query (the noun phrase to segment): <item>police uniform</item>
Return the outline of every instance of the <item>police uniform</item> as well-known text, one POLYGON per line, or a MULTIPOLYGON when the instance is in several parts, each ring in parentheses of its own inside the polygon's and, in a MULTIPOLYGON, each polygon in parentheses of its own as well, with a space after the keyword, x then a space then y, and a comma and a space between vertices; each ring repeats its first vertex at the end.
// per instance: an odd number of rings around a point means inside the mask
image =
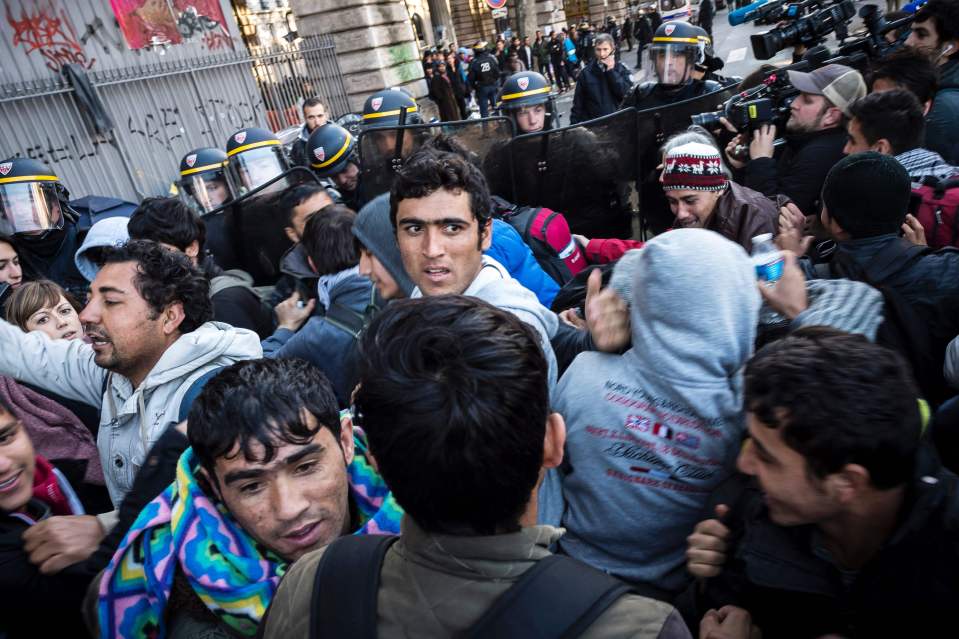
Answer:
POLYGON ((81 244, 81 234, 77 222, 79 215, 68 205, 69 194, 52 170, 37 160, 25 158, 12 158, 0 163, 0 234, 14 237, 25 280, 51 279, 81 299, 85 299, 89 284, 77 269, 74 257, 81 244))

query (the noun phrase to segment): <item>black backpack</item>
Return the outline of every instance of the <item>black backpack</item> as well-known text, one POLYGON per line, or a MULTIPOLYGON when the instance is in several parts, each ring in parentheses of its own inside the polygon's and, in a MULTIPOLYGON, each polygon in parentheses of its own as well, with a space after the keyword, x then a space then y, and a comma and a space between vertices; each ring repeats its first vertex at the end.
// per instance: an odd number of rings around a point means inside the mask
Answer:
MULTIPOLYGON (((552 555, 539 561, 503 594, 494 603, 475 625, 463 633, 457 639, 514 638, 564 639, 578 637, 607 609, 623 595, 634 592, 631 587, 602 572, 567 556, 552 555)), ((324 638, 376 639, 377 634, 377 600, 382 563, 388 549, 399 537, 374 535, 352 535, 339 538, 326 549, 318 566, 313 586, 311 605, 310 639, 324 638)))

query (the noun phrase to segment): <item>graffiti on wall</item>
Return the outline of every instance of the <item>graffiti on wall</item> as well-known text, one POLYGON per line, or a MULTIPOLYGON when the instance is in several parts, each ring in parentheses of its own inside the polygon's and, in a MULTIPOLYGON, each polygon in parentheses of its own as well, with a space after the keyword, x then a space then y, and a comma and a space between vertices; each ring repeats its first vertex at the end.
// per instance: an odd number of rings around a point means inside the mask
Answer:
POLYGON ((47 67, 57 73, 65 64, 77 64, 89 70, 97 60, 87 56, 64 9, 57 10, 51 1, 43 5, 34 2, 30 7, 26 1, 19 6, 19 16, 15 15, 9 4, 5 2, 5 14, 7 22, 12 29, 12 43, 14 47, 23 46, 28 56, 36 53, 42 57, 47 67))
POLYGON ((161 45, 179 44, 185 42, 197 42, 209 49, 233 48, 233 41, 229 33, 219 0, 109 0, 128 46, 134 50, 161 45))

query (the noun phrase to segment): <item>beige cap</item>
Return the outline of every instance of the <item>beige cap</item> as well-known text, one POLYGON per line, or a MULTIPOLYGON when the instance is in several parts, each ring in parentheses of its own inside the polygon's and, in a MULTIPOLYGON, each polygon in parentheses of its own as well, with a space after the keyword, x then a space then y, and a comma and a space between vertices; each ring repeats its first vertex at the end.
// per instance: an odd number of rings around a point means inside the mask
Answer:
POLYGON ((801 92, 817 95, 822 95, 849 117, 849 106, 858 99, 866 95, 867 89, 862 76, 858 71, 849 67, 837 64, 830 64, 808 73, 789 70, 788 75, 790 83, 801 92))

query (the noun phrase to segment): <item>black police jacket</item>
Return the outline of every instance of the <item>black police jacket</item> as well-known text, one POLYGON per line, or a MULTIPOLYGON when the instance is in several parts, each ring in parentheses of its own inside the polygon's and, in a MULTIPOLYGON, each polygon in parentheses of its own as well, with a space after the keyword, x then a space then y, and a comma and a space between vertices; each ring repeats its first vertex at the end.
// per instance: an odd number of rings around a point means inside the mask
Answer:
POLYGON ((707 610, 732 604, 748 609, 764 637, 787 638, 812 638, 832 634, 848 638, 952 636, 955 602, 959 600, 959 478, 941 466, 932 449, 924 444, 916 458, 916 470, 908 488, 897 529, 873 558, 856 573, 843 573, 817 550, 817 533, 813 526, 782 527, 771 522, 761 495, 752 482, 738 474, 719 487, 712 497, 708 512, 721 502, 732 508, 725 522, 732 532, 728 541, 727 560, 719 576, 692 585, 675 603, 691 627, 696 627, 707 610))
POLYGON ((712 80, 693 80, 679 89, 667 88, 658 83, 646 82, 635 86, 624 98, 619 108, 634 107, 641 110, 666 106, 720 90, 723 86, 712 80))
POLYGON ((50 231, 46 237, 25 237, 19 236, 15 238, 17 253, 24 271, 24 279, 29 281, 39 279, 50 279, 63 287, 81 300, 85 299, 90 284, 80 273, 76 266, 74 257, 82 242, 81 235, 77 224, 71 216, 65 214, 63 229, 50 231))
POLYGON ((621 63, 616 63, 612 69, 606 70, 602 64, 595 60, 587 65, 578 77, 569 123, 574 124, 614 113, 630 88, 631 84, 629 69, 621 63))
POLYGON ((844 157, 843 149, 847 138, 845 128, 838 127, 812 133, 785 136, 786 144, 777 151, 775 158, 759 158, 748 162, 744 169, 742 184, 771 197, 780 194, 792 199, 805 215, 817 214, 820 206, 819 198, 825 178, 832 166, 844 157))
POLYGON ((470 64, 468 71, 468 79, 470 84, 474 89, 483 86, 495 86, 499 80, 500 72, 499 64, 494 56, 488 53, 475 57, 470 64))

